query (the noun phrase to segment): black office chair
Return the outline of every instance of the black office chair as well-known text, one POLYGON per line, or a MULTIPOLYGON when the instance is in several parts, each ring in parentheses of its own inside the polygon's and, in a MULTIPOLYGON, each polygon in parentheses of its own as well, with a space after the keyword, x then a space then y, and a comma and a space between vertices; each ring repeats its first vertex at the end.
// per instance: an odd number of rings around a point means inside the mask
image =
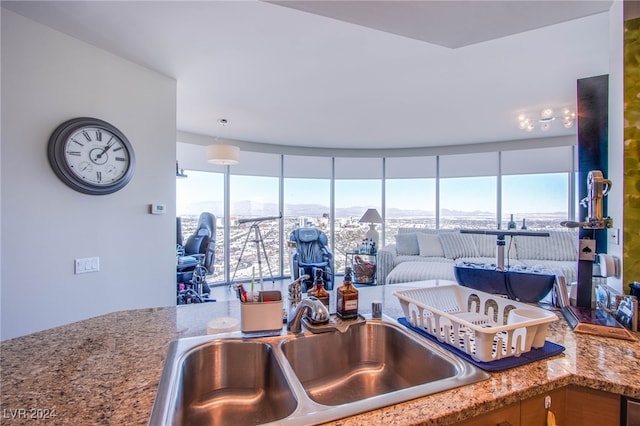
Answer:
MULTIPOLYGON (((179 265, 177 275, 177 281, 185 283, 192 281, 196 272, 200 279, 202 274, 209 275, 213 273, 214 269, 216 234, 216 219, 214 215, 207 212, 202 212, 199 217, 198 224, 193 234, 188 237, 183 247, 183 256, 187 258, 191 257, 195 258, 197 262, 190 264, 179 265)), ((208 293, 209 289, 205 281, 203 292, 208 293)))
POLYGON ((333 289, 332 261, 333 256, 327 246, 328 240, 325 233, 315 228, 298 228, 291 232, 288 240, 296 242, 296 252, 293 256, 293 279, 296 280, 302 275, 308 275, 312 278, 303 282, 301 287, 303 292, 313 287, 313 279, 315 276, 315 271, 320 268, 324 271, 325 287, 328 290, 333 289))

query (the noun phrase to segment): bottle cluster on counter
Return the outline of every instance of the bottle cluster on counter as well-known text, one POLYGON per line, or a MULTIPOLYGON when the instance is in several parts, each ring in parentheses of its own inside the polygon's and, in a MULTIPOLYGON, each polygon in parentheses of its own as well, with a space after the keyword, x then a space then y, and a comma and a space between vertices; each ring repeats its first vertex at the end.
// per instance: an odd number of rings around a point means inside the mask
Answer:
POLYGON ((377 250, 375 242, 372 240, 367 239, 369 238, 364 238, 363 240, 357 249, 358 253, 361 254, 372 254, 370 255, 376 254, 376 250, 377 250))
MULTIPOLYGON (((346 320, 358 318, 358 303, 359 293, 357 288, 353 285, 352 278, 352 268, 348 266, 345 269, 344 281, 342 285, 336 289, 336 313, 339 318, 346 320)), ((325 289, 324 271, 321 269, 316 269, 313 287, 307 291, 307 297, 314 297, 321 301, 329 311, 330 305, 330 293, 325 289)), ((289 298, 290 302, 289 313, 289 317, 291 317, 292 312, 300 301, 299 284, 300 278, 289 286, 289 298)))

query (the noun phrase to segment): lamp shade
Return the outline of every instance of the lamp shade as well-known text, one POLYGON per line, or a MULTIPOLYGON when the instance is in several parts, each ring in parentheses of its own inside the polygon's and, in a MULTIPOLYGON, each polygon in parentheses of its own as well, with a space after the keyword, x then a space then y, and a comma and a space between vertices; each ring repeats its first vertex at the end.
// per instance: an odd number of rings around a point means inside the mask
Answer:
POLYGON ((382 223, 382 219, 380 215, 376 209, 371 208, 366 211, 362 217, 359 222, 362 223, 382 223))
POLYGON ((213 164, 228 165, 233 165, 239 163, 240 150, 238 147, 231 145, 211 145, 207 147, 207 158, 208 162, 213 164))

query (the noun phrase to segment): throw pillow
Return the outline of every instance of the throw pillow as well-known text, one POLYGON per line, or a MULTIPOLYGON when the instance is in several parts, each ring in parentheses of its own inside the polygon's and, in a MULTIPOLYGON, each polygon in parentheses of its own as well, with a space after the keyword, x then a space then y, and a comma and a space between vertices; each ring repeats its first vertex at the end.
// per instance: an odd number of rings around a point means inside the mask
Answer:
POLYGON ((432 234, 420 233, 416 235, 419 249, 419 255, 426 257, 445 257, 439 238, 437 234, 432 234))
POLYGON ((464 234, 456 232, 445 233, 439 234, 439 239, 446 258, 455 259, 465 257, 479 257, 479 253, 471 234, 464 234))
MULTIPOLYGON (((495 257, 496 255, 497 236, 495 235, 471 234, 474 241, 478 250, 479 255, 482 257, 495 257)), ((511 258, 515 258, 515 250, 512 246, 511 258)), ((508 248, 510 242, 510 238, 506 236, 506 244, 508 248)), ((507 251, 505 248, 505 256, 507 251)))
POLYGON ((399 255, 419 255, 419 250, 417 236, 416 232, 409 234, 396 234, 396 250, 399 255))

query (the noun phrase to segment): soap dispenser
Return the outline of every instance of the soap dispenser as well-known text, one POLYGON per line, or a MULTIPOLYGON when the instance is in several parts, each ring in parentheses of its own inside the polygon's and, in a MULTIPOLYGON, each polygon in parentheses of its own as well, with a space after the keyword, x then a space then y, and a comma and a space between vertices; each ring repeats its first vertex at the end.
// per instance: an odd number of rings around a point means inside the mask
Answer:
POLYGON ((343 319, 353 319, 358 317, 358 298, 359 297, 358 290, 352 283, 352 272, 351 267, 346 266, 343 283, 344 284, 337 289, 336 310, 338 316, 343 319))
POLYGON ((315 273, 315 277, 314 284, 313 288, 307 292, 307 295, 315 297, 321 301, 327 308, 329 311, 330 298, 330 294, 326 290, 324 284, 323 273, 323 269, 316 269, 315 273))

